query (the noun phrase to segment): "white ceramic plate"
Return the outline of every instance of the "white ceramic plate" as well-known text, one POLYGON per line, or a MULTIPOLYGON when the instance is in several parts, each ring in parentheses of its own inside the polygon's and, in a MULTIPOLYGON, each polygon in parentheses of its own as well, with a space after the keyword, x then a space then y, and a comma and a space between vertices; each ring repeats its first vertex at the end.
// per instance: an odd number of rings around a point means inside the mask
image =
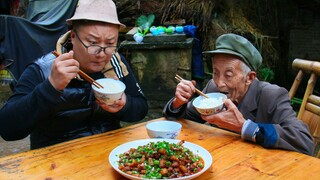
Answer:
MULTIPOLYGON (((151 142, 165 141, 171 143, 177 143, 181 141, 182 140, 172 139, 141 139, 143 140, 138 140, 129 142, 121 145, 112 150, 112 151, 109 156, 109 162, 116 171, 127 178, 134 180, 138 180, 143 179, 133 176, 129 175, 125 173, 118 169, 118 165, 119 155, 127 151, 131 148, 136 148, 139 146, 145 145, 151 142)), ((195 154, 197 154, 202 157, 203 161, 204 160, 205 164, 204 168, 199 172, 195 174, 189 176, 178 178, 173 178, 173 180, 185 180, 192 179, 197 177, 206 171, 210 166, 211 168, 212 161, 212 157, 210 153, 205 149, 198 145, 185 141, 186 142, 182 145, 185 147, 189 149, 195 154)))

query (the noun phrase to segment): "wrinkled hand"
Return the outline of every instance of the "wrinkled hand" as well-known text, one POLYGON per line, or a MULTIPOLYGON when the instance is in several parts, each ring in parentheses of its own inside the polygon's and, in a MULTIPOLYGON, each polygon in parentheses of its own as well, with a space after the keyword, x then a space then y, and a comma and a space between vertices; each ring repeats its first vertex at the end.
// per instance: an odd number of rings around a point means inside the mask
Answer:
POLYGON ((236 132, 241 133, 241 130, 245 120, 243 117, 243 116, 236 106, 230 99, 223 100, 226 107, 226 110, 223 111, 216 114, 206 116, 202 115, 201 114, 202 119, 212 124, 214 124, 221 128, 227 129, 236 132))
POLYGON ((196 87, 195 89, 196 82, 195 81, 181 80, 177 86, 176 88, 175 95, 175 99, 173 100, 173 104, 172 104, 174 109, 176 109, 180 107, 184 104, 189 102, 189 100, 195 92, 196 87))
POLYGON ((127 94, 123 93, 120 99, 113 102, 115 103, 111 105, 104 104, 106 103, 101 102, 98 100, 96 100, 97 104, 103 109, 108 112, 113 113, 115 113, 119 111, 125 106, 126 102, 126 95, 127 94))
POLYGON ((63 90, 76 75, 78 74, 79 70, 79 63, 77 60, 73 59, 73 50, 68 53, 62 54, 54 60, 49 77, 49 80, 53 87, 57 90, 63 90))

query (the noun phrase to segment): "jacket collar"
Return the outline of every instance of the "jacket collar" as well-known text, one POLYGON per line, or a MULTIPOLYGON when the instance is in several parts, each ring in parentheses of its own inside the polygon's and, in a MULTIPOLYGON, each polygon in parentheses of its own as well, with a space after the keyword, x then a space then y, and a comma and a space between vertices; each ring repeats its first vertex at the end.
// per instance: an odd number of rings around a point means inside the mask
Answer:
POLYGON ((259 80, 257 79, 255 79, 249 87, 249 88, 242 101, 242 102, 239 103, 238 108, 242 113, 244 117, 245 118, 249 118, 252 120, 254 120, 255 115, 254 112, 257 108, 257 99, 259 88, 259 80))

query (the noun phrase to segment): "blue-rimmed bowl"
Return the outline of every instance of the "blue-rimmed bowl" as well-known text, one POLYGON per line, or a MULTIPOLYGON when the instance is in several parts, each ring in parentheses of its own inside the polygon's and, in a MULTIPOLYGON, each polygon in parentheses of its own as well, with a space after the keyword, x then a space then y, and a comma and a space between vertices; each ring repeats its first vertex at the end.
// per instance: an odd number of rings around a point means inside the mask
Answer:
POLYGON ((172 139, 176 139, 179 135, 181 131, 182 125, 179 123, 174 121, 164 120, 162 121, 155 121, 147 123, 146 126, 147 132, 150 138, 157 138, 172 139))

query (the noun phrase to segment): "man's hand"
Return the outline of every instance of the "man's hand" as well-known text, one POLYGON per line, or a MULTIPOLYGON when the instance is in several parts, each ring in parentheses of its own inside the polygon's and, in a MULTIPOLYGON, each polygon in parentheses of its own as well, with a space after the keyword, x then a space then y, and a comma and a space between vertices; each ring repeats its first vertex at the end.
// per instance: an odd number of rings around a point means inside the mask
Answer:
POLYGON ((243 116, 236 106, 230 99, 223 100, 226 107, 226 110, 223 111, 216 114, 206 116, 202 115, 201 114, 202 119, 212 124, 214 124, 221 128, 227 129, 236 132, 241 133, 241 130, 245 120, 243 117, 243 116))
POLYGON ((79 63, 77 60, 73 59, 73 50, 68 53, 62 54, 54 60, 49 77, 49 80, 53 87, 57 90, 63 90, 69 83, 73 78, 75 78, 79 71, 79 63))
POLYGON ((195 81, 181 80, 179 84, 177 85, 175 94, 175 98, 173 101, 172 105, 174 109, 176 109, 180 107, 184 104, 189 102, 189 100, 195 92, 195 87, 196 83, 195 81))

